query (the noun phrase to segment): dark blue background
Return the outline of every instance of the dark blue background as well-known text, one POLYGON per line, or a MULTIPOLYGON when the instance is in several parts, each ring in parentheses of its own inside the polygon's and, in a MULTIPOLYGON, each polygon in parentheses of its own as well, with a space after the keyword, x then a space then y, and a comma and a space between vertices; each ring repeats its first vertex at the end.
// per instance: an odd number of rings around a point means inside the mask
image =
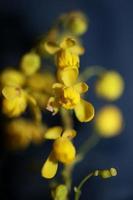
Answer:
MULTIPOLYGON (((116 104, 122 109, 124 116, 126 125, 122 135, 116 138, 108 140, 104 140, 94 149, 88 155, 83 164, 76 168, 75 173, 74 184, 78 184, 85 175, 92 169, 114 167, 118 168, 119 172, 117 177, 104 181, 98 178, 92 178, 84 188, 81 200, 87 200, 91 199, 96 200, 133 200, 133 142, 132 121, 133 105, 132 107, 133 95, 132 87, 133 81, 133 0, 46 0, 0 0, 0 67, 2 68, 8 65, 16 65, 22 53, 28 50, 32 46, 39 35, 48 30, 48 29, 56 17, 61 13, 77 9, 85 12, 90 18, 90 28, 88 32, 84 37, 84 42, 86 49, 86 54, 83 56, 81 64, 81 69, 88 65, 97 64, 104 66, 110 69, 116 69, 123 75, 126 82, 125 94, 123 96, 116 104)), ((49 199, 48 196, 49 193, 48 188, 47 181, 41 178, 38 168, 41 166, 48 153, 47 154, 44 145, 40 147, 32 147, 23 153, 8 154, 1 151, 0 179, 0 200, 40 200, 49 199), (31 162, 38 163, 32 170, 31 168, 31 162)), ((80 133, 78 144, 85 138, 88 131, 86 124, 84 129, 84 126, 78 124, 78 128, 80 133)), ((90 95, 93 102, 96 108, 101 104, 100 102, 90 95)))

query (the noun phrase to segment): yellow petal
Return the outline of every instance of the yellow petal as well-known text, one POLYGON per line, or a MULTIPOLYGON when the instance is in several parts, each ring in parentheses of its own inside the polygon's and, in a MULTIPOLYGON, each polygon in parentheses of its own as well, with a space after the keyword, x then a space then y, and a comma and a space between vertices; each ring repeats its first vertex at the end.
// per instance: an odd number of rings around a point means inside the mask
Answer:
POLYGON ((58 163, 53 154, 53 152, 51 152, 48 158, 44 164, 41 171, 42 177, 47 178, 49 179, 54 177, 57 171, 58 165, 58 163))
POLYGON ((11 86, 5 86, 2 91, 3 96, 7 99, 14 99, 15 97, 20 95, 21 93, 21 92, 20 88, 15 87, 11 86))
POLYGON ((56 97, 50 97, 48 101, 48 103, 46 109, 51 112, 53 113, 54 116, 59 110, 59 106, 58 103, 55 98, 56 97))
POLYGON ((89 88, 87 84, 83 82, 79 82, 81 83, 77 83, 74 87, 79 93, 84 93, 89 90, 87 89, 89 88))
POLYGON ((71 52, 77 55, 83 55, 85 51, 85 49, 83 47, 79 45, 74 45, 76 46, 71 47, 71 52))
POLYGON ((46 51, 50 54, 54 54, 60 49, 58 45, 55 44, 57 43, 51 42, 45 42, 44 46, 46 51))
POLYGON ((66 38, 61 42, 60 47, 64 49, 65 49, 75 46, 75 40, 74 40, 71 38, 66 38))
POLYGON ((56 127, 50 128, 48 129, 44 135, 44 138, 47 139, 56 139, 60 137, 62 132, 62 127, 58 126, 54 126, 56 127))
POLYGON ((88 102, 82 99, 81 99, 80 103, 76 106, 74 110, 75 110, 76 117, 77 117, 80 122, 87 122, 91 120, 92 120, 92 119, 94 116, 94 108, 91 103, 88 102))
POLYGON ((65 130, 63 133, 62 137, 67 137, 65 138, 73 139, 76 135, 77 134, 75 130, 73 129, 67 129, 69 130, 65 130))
POLYGON ((70 86, 74 84, 78 77, 79 72, 77 67, 68 67, 61 70, 58 70, 57 74, 58 80, 67 86, 70 86))

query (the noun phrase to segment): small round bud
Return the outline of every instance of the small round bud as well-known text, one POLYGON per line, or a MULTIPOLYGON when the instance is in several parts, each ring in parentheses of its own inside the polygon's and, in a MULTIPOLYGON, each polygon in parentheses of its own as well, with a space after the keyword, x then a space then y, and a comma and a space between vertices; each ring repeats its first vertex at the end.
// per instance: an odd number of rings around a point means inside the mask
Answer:
POLYGON ((79 35, 78 36, 82 35, 87 31, 88 27, 88 21, 86 16, 81 12, 77 12, 79 11, 76 12, 72 12, 66 16, 66 21, 65 25, 68 30, 75 35, 79 35))
POLYGON ((26 54, 22 57, 21 62, 20 64, 21 68, 26 75, 31 75, 35 73, 40 67, 41 63, 40 56, 38 54, 31 52, 26 54))
POLYGON ((102 137, 108 138, 111 137, 118 135, 121 132, 123 123, 123 119, 121 111, 116 106, 110 105, 111 106, 106 106, 100 109, 97 114, 95 120, 95 127, 98 134, 102 137))
POLYGON ((124 81, 122 77, 118 72, 113 71, 109 71, 105 73, 101 76, 101 77, 96 83, 95 90, 97 95, 102 98, 113 101, 114 100, 118 99, 122 94, 124 89, 124 81))

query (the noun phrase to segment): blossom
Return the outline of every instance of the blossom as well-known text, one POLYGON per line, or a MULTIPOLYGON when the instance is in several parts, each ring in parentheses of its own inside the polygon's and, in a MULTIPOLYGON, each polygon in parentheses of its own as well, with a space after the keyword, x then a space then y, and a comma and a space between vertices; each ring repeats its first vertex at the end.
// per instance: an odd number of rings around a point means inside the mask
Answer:
POLYGON ((106 105, 108 106, 105 106, 98 111, 95 118, 95 129, 96 129, 98 134, 102 137, 109 138, 115 136, 117 136, 121 132, 123 124, 123 119, 122 114, 119 108, 115 106, 111 105, 106 105))
POLYGON ((112 100, 112 101, 117 99, 122 95, 124 88, 124 81, 122 77, 118 72, 114 71, 109 71, 104 73, 103 73, 98 81, 97 80, 96 85, 95 87, 96 93, 99 97, 104 98, 108 100, 112 100))
POLYGON ((2 104, 2 109, 4 114, 5 114, 9 117, 16 117, 18 116, 26 110, 27 104, 27 98, 26 94, 24 90, 18 87, 10 86, 5 86, 2 91, 2 93, 4 97, 2 104))
POLYGON ((68 38, 64 38, 63 40, 59 45, 55 43, 51 42, 46 42, 45 46, 47 51, 51 54, 55 54, 55 63, 57 67, 57 75, 58 81, 59 81, 68 86, 72 85, 76 80, 78 76, 79 72, 79 63, 80 65, 79 56, 81 50, 74 39, 67 37, 68 38))
POLYGON ((20 66, 25 75, 29 75, 28 76, 33 74, 40 68, 41 64, 40 56, 37 54, 33 52, 30 52, 26 54, 22 57, 20 64, 20 66))
POLYGON ((6 144, 9 149, 14 150, 23 149, 27 148, 30 144, 32 142, 36 144, 42 142, 43 136, 43 135, 45 131, 44 127, 40 124, 36 124, 32 121, 23 118, 20 118, 12 120, 6 125, 5 129, 6 133, 6 144))
POLYGON ((62 85, 64 84, 59 83, 55 83, 53 86, 54 94, 55 94, 53 98, 52 96, 49 100, 48 104, 47 109, 51 111, 55 114, 58 110, 61 106, 62 107, 65 109, 69 110, 73 109, 76 115, 76 116, 80 122, 87 122, 91 120, 94 116, 94 109, 92 105, 92 104, 81 98, 81 94, 85 93, 88 89, 88 85, 83 82, 79 82, 79 83, 69 87, 62 85))
POLYGON ((51 128, 44 134, 44 138, 47 139, 51 139, 56 140, 53 142, 53 146, 52 151, 44 164, 41 171, 43 177, 47 178, 51 178, 55 176, 56 173, 58 168, 58 162, 60 162, 66 165, 69 164, 71 164, 74 160, 76 155, 76 151, 74 146, 71 140, 73 138, 76 136, 76 131, 74 130, 69 129, 65 130, 62 134, 62 128, 57 126, 52 128, 51 128))

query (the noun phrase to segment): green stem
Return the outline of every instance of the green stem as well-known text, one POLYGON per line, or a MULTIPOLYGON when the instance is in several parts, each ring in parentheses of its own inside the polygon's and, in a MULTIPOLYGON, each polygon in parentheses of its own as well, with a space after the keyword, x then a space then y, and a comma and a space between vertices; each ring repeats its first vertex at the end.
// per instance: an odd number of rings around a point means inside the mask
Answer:
POLYGON ((100 138, 94 131, 91 136, 80 146, 78 153, 80 155, 81 161, 85 156, 93 147, 97 145, 100 140, 100 138))
POLYGON ((64 127, 64 129, 72 129, 73 125, 72 117, 71 116, 69 111, 64 109, 65 108, 61 108, 61 116, 64 127))
POLYGON ((89 179, 93 176, 93 173, 88 174, 83 180, 82 180, 78 186, 78 187, 75 188, 75 198, 73 199, 78 200, 79 200, 81 194, 81 190, 83 186, 88 180, 89 179))
POLYGON ((80 80, 86 81, 94 76, 98 76, 102 74, 104 71, 105 73, 105 68, 104 68, 101 66, 95 65, 91 65, 93 66, 86 67, 84 71, 83 71, 79 77, 79 81, 80 80))

